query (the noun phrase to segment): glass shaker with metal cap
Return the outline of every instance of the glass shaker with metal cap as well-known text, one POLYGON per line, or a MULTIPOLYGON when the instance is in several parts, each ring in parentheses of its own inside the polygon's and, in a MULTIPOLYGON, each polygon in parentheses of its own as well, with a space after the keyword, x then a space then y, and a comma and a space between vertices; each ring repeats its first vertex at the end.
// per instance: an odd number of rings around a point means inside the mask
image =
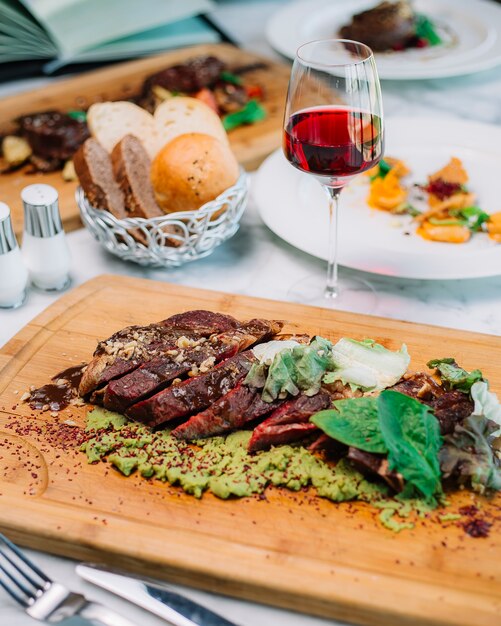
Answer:
POLYGON ((40 289, 50 291, 57 291, 65 289, 70 283, 69 271, 70 267, 70 255, 61 220, 58 204, 58 192, 52 187, 45 184, 33 184, 24 188, 21 193, 24 210, 24 230, 22 248, 23 256, 29 272, 32 283, 40 289))
POLYGON ((0 202, 0 308, 16 308, 23 303, 26 295, 26 288, 28 280, 28 273, 24 265, 23 261, 12 226, 10 209, 7 204, 0 202))

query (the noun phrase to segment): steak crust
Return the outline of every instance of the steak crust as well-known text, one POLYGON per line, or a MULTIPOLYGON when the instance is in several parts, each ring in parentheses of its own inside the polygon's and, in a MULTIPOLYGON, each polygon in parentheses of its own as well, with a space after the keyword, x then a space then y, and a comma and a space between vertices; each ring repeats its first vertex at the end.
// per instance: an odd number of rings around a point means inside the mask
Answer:
POLYGON ((212 370, 168 388, 143 401, 136 404, 127 410, 126 414, 130 417, 141 421, 151 427, 155 427, 167 422, 204 410, 234 387, 246 376, 255 358, 250 350, 236 355, 220 363, 212 370))
POLYGON ((202 337, 196 340, 189 340, 185 335, 178 339, 175 348, 168 349, 164 353, 149 360, 124 376, 109 383, 104 393, 103 404, 107 409, 122 412, 137 403, 162 390, 177 378, 182 378, 188 375, 195 376, 200 373, 199 368, 205 371, 212 369, 214 365, 248 348, 254 344, 267 340, 276 334, 282 327, 282 323, 255 319, 241 325, 234 329, 209 337, 202 337))
POLYGON ((214 403, 206 410, 192 417, 188 421, 174 429, 171 434, 180 439, 190 440, 209 437, 226 433, 242 427, 246 424, 266 415, 282 404, 284 400, 279 400, 269 403, 264 402, 259 391, 253 388, 248 387, 240 383, 239 385, 214 403))
POLYGON ((442 436, 453 432, 455 425, 461 422, 473 412, 474 404, 469 395, 456 390, 447 391, 442 387, 436 383, 434 379, 426 373, 419 372, 410 375, 406 375, 403 380, 396 384, 392 389, 417 399, 432 408, 433 412, 439 423, 442 436))
POLYGON ((131 326, 120 330, 107 339, 99 343, 94 353, 94 357, 88 365, 79 387, 79 394, 83 397, 87 396, 110 381, 120 377, 130 372, 146 362, 175 347, 177 340, 183 336, 193 339, 208 337, 213 334, 232 330, 239 326, 239 322, 230 316, 203 310, 194 310, 172 316, 160 322, 144 326, 131 326))

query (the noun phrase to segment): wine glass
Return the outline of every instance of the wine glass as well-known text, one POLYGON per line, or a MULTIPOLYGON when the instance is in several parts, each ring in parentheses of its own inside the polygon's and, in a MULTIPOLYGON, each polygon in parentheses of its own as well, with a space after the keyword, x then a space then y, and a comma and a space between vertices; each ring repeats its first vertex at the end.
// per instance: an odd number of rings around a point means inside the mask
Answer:
POLYGON ((339 308, 360 308, 366 311, 372 309, 376 299, 372 287, 363 280, 338 278, 338 206, 341 191, 353 178, 375 166, 382 157, 384 145, 382 99, 378 75, 372 50, 364 44, 348 40, 321 40, 304 44, 297 51, 290 78, 285 111, 283 151, 287 159, 293 166, 317 179, 328 196, 329 203, 328 264, 327 281, 320 282, 318 277, 308 277, 295 284, 288 294, 296 301, 339 308))

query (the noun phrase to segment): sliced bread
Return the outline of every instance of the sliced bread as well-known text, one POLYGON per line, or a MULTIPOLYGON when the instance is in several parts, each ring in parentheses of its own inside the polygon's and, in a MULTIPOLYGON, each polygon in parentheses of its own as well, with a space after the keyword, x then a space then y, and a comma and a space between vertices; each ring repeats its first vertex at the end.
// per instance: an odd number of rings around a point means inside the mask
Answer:
POLYGON ((93 207, 108 211, 118 219, 122 219, 127 216, 125 208, 124 196, 114 177, 111 159, 108 153, 96 139, 89 138, 82 144, 73 157, 74 168, 80 183, 89 201, 93 207))
POLYGON ((88 126, 93 137, 97 139, 110 154, 117 143, 121 141, 125 135, 132 134, 140 139, 151 159, 156 155, 159 145, 158 136, 153 116, 145 110, 131 102, 122 101, 106 102, 93 104, 89 109, 87 115, 88 126))
POLYGON ((124 195, 126 211, 130 217, 153 218, 164 214, 156 202, 150 177, 151 161, 141 141, 133 135, 128 134, 114 148, 111 155, 114 177, 124 195))
POLYGON ((156 108, 154 115, 158 139, 158 149, 160 149, 175 138, 186 133, 202 133, 211 136, 225 144, 229 144, 227 134, 217 113, 200 100, 190 97, 176 96, 165 101, 156 108))

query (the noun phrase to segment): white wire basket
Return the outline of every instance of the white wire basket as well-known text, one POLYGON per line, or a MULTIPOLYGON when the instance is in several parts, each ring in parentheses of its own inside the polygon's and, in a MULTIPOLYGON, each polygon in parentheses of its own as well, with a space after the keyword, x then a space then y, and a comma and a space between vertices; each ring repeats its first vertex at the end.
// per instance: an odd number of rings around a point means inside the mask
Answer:
POLYGON ((242 170, 235 185, 229 188, 214 200, 207 203, 195 211, 177 212, 150 219, 140 218, 130 218, 119 220, 107 211, 91 206, 81 187, 76 190, 76 199, 83 222, 97 241, 111 253, 127 261, 131 261, 144 266, 171 268, 208 256, 218 246, 233 236, 238 230, 241 217, 246 207, 248 198, 248 175, 242 170))

